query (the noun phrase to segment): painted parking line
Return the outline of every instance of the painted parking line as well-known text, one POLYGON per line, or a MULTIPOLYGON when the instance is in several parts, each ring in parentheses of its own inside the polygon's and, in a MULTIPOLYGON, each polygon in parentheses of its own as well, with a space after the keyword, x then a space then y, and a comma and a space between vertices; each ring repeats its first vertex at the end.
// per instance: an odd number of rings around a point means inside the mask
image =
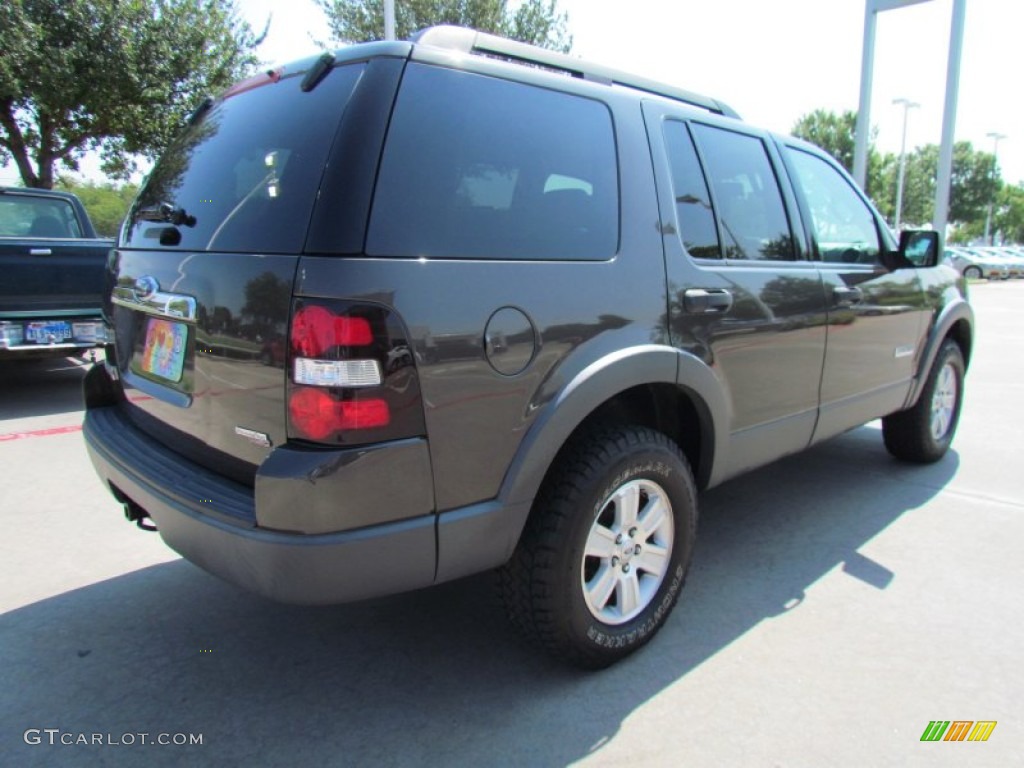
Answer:
POLYGON ((6 433, 0 434, 0 442, 3 442, 36 437, 40 437, 77 432, 82 430, 82 425, 71 425, 67 426, 26 431, 6 433))
MULTIPOLYGON (((4 442, 37 437, 41 437, 78 432, 82 430, 82 425, 73 425, 20 432, 0 433, 0 442, 4 442)), ((144 396, 135 396, 127 398, 132 402, 140 402, 154 399, 152 397, 143 395, 144 396)))

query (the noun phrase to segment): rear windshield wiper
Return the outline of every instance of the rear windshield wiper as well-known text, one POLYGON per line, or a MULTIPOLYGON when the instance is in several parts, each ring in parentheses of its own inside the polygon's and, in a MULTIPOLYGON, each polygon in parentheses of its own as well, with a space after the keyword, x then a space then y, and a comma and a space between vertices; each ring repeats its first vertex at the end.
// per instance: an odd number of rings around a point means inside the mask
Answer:
POLYGON ((160 203, 142 208, 137 212, 137 218, 147 221, 170 223, 176 226, 184 225, 190 227, 194 227, 196 223, 196 218, 186 212, 184 208, 176 208, 167 203, 160 203))
POLYGON ((194 126, 213 105, 214 101, 210 96, 206 96, 203 100, 190 115, 186 121, 188 126, 194 126))

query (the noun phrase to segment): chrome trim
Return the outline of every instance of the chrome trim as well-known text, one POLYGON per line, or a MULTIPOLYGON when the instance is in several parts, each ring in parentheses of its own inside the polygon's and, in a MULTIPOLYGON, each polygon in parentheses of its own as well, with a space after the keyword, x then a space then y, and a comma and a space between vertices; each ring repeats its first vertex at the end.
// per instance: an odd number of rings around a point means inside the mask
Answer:
POLYGON ((239 426, 234 427, 235 434, 260 447, 269 448, 272 444, 269 436, 264 433, 239 426))
POLYGON ((113 291, 112 298, 113 303, 126 308, 150 314, 194 323, 197 319, 197 302, 194 297, 178 294, 156 291, 144 298, 137 295, 134 287, 124 286, 116 286, 113 291))
POLYGON ((135 296, 139 299, 147 299, 159 291, 159 284, 155 277, 149 276, 144 276, 136 279, 133 289, 135 296))

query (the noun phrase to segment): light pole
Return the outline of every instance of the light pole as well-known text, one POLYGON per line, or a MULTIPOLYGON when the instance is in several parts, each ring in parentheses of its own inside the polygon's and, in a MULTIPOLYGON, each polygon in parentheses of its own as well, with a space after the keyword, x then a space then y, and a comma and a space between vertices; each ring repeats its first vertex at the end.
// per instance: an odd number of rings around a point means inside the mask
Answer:
MULTIPOLYGON (((993 154, 992 171, 991 175, 994 183, 997 167, 997 154, 999 141, 1007 137, 1006 135, 995 132, 988 132, 987 137, 993 139, 993 154)), ((990 238, 990 230, 995 192, 993 192, 988 204, 984 235, 985 242, 989 245, 993 245, 992 238, 990 238)))
POLYGON ((395 13, 394 0, 385 0, 384 5, 385 40, 395 40, 395 13))
POLYGON ((855 132, 854 166, 853 176, 862 189, 866 189, 868 137, 870 130, 870 112, 873 76, 874 55, 877 19, 878 13, 932 1, 930 0, 865 0, 865 17, 859 104, 855 132))
MULTIPOLYGON (((942 129, 936 187, 934 229, 944 236, 947 225, 952 168, 953 147, 959 85, 960 63, 962 57, 963 35, 967 0, 953 0, 942 129)), ((854 166, 854 178, 863 189, 866 185, 868 135, 870 128, 870 105, 872 89, 874 48, 877 14, 931 0, 865 0, 865 17, 860 96, 855 135, 854 166)))
POLYGON ((902 97, 893 100, 893 105, 902 105, 904 109, 901 145, 899 160, 897 191, 895 219, 894 229, 898 234, 900 230, 905 172, 905 154, 908 114, 910 109, 920 107, 920 104, 902 97))

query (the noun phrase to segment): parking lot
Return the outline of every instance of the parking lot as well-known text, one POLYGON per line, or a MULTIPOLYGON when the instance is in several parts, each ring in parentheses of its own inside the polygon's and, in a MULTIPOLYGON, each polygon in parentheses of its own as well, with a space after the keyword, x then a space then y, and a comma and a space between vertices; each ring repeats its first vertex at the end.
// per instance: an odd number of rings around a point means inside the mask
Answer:
POLYGON ((687 588, 665 629, 645 650, 605 672, 584 673, 560 667, 518 643, 493 600, 487 575, 412 594, 331 608, 284 607, 238 591, 177 558, 157 537, 131 527, 93 473, 82 444, 79 388, 87 363, 74 360, 2 364, 0 377, 0 766, 71 765, 611 766, 1019 766, 1024 737, 1024 556, 1024 392, 1024 281, 971 285, 978 325, 960 430, 949 455, 936 465, 912 468, 888 458, 877 422, 703 494, 697 552, 687 588), (933 721, 997 721, 986 742, 921 742, 922 732, 933 721))

